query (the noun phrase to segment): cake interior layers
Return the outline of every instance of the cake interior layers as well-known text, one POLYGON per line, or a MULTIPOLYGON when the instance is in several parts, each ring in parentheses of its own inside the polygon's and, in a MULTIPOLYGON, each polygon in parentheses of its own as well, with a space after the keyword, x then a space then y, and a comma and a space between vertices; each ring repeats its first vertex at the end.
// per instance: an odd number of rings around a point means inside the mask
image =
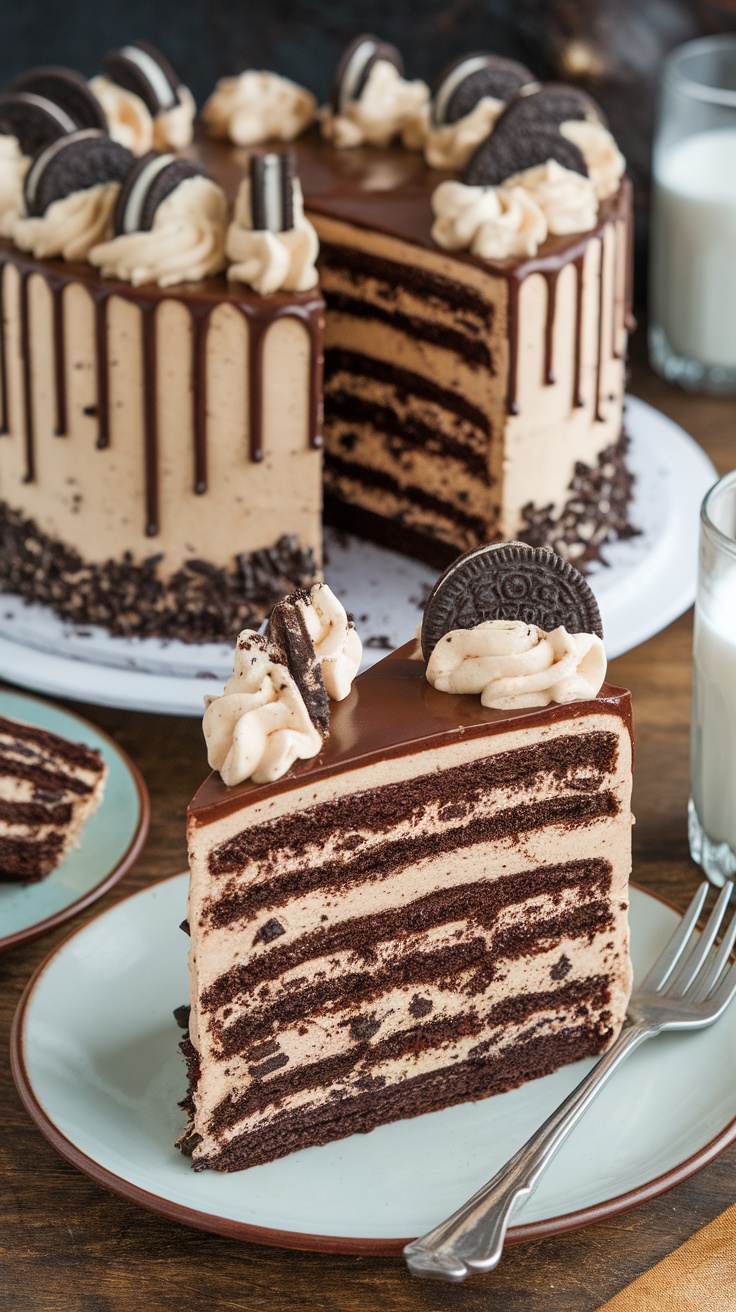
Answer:
POLYGON ((82 826, 101 800, 107 769, 99 752, 25 723, 0 717, 0 880, 38 881, 56 868, 75 845, 82 826))
POLYGON ((392 656, 359 680, 349 701, 334 708, 325 761, 271 789, 238 788, 238 805, 206 789, 195 801, 190 825, 192 1006, 188 1050, 194 1080, 187 1144, 196 1165, 233 1170, 395 1119, 500 1091, 604 1048, 623 1019, 630 986, 627 927, 630 826, 631 743, 627 695, 618 694, 563 708, 503 716, 476 706, 459 730, 448 729, 459 705, 478 700, 432 693, 419 663, 392 656), (381 706, 401 745, 379 759, 351 759, 351 750, 381 706), (428 741, 417 744, 417 721, 432 725, 428 741))
POLYGON ((220 637, 261 619, 285 590, 313 582, 321 562, 321 393, 324 305, 318 293, 260 297, 244 288, 233 292, 223 278, 163 290, 111 282, 87 265, 35 260, 0 241, 0 498, 0 536, 3 586, 51 605, 70 620, 101 623, 114 631, 157 632, 197 640, 220 637))

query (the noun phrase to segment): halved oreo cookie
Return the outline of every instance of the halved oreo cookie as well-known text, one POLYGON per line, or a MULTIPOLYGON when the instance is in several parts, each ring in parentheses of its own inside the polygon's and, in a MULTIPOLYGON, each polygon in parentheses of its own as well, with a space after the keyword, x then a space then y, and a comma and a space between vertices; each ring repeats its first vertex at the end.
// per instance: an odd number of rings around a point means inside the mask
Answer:
POLYGON ((479 547, 466 553, 448 567, 436 584, 426 604, 421 635, 422 652, 426 661, 443 635, 457 629, 468 629, 488 620, 522 621, 550 632, 562 625, 571 633, 588 633, 603 637, 599 608, 591 589, 579 571, 553 551, 513 542, 479 547))
POLYGON ((517 130, 500 132, 497 124, 495 130, 477 149, 469 161, 463 179, 468 186, 497 186, 513 175, 546 162, 552 158, 565 168, 588 177, 588 170, 582 153, 578 147, 564 137, 555 126, 538 127, 524 131, 517 130))
POLYGON ((50 100, 66 112, 73 121, 73 129, 96 128, 106 132, 107 122, 102 107, 83 76, 74 70, 58 66, 45 66, 29 70, 12 81, 7 91, 32 93, 50 100))
POLYGON ((172 155, 150 152, 137 161, 127 175, 118 198, 114 214, 114 228, 116 236, 137 231, 147 231, 151 229, 158 207, 174 190, 181 182, 191 177, 206 176, 204 169, 192 162, 172 155))
POLYGON ((533 74, 522 64, 485 52, 478 52, 461 56, 444 69, 432 88, 432 118, 437 126, 453 123, 472 111, 482 97, 489 96, 506 103, 524 87, 536 83, 533 74))
POLYGON ((266 631, 266 638, 277 646, 284 655, 286 664, 302 696, 311 720, 322 736, 326 737, 329 731, 330 714, 329 701, 321 671, 321 666, 303 616, 299 603, 312 604, 310 592, 303 590, 297 590, 277 603, 271 614, 266 631))
POLYGON ((111 140, 107 134, 95 129, 84 129, 66 135, 40 149, 32 162, 25 177, 24 192, 27 211, 30 216, 40 216, 57 200, 100 183, 123 180, 135 162, 135 157, 126 148, 111 140))
POLYGON ((293 187, 295 172, 295 157, 293 152, 284 152, 283 154, 271 153, 252 156, 250 161, 251 205, 253 230, 280 232, 291 229, 294 225, 293 204, 293 187))
POLYGON ((119 49, 109 52, 104 60, 104 71, 108 78, 123 88, 137 95, 144 103, 153 117, 172 108, 178 102, 178 89, 182 81, 164 56, 155 47, 144 41, 137 41, 119 49))
POLYGON ((16 136, 23 155, 31 155, 47 144, 75 130, 77 125, 68 113, 49 99, 32 93, 20 92, 5 92, 0 97, 0 132, 16 136))
POLYGON ((335 113, 341 113, 349 103, 359 100, 371 70, 378 61, 385 61, 393 64, 401 75, 404 70, 403 58, 398 48, 370 34, 361 34, 345 50, 338 63, 334 77, 332 93, 332 105, 335 113))

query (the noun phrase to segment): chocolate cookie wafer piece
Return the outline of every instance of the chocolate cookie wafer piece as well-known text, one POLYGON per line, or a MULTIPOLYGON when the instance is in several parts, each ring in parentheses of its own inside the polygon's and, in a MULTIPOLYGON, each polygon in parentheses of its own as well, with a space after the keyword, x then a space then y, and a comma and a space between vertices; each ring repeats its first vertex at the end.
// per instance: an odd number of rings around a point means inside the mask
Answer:
POLYGON ((394 65, 399 74, 403 74, 404 68, 403 58, 398 48, 370 34, 362 34, 354 39, 345 50, 338 63, 334 76, 332 92, 332 105, 335 112, 341 114, 349 103, 359 100, 373 66, 380 61, 385 61, 394 65))
POLYGON ((293 203, 293 187, 295 172, 295 157, 293 152, 254 154, 250 160, 251 206, 253 230, 280 232, 292 229, 294 224, 293 203))
POLYGON ((32 93, 20 92, 5 92, 0 97, 0 132, 15 136, 24 155, 31 155, 50 142, 76 130, 77 125, 68 113, 49 99, 32 93))
POLYGON ((522 93, 513 98, 497 121, 495 131, 515 130, 534 130, 540 127, 558 127, 561 123, 571 120, 586 120, 607 125, 603 112, 592 97, 579 88, 559 83, 546 83, 523 89, 522 93))
POLYGON ((266 638, 284 653, 285 662, 303 699, 311 720, 322 736, 326 738, 329 732, 330 711, 328 698, 321 671, 321 667, 301 609, 301 605, 312 605, 310 591, 297 590, 277 603, 268 622, 266 638))
POLYGON ((535 84, 534 75, 520 63, 486 52, 477 52, 461 56, 446 67, 434 84, 432 90, 432 117, 435 125, 439 126, 456 122, 472 111, 482 97, 487 96, 506 103, 524 87, 535 84))
POLYGON ((30 216, 41 216, 54 201, 101 183, 123 180, 135 162, 135 157, 125 148, 97 129, 84 129, 66 135, 41 148, 30 165, 24 181, 24 193, 27 211, 30 216))
POLYGON ((166 153, 149 152, 134 163, 123 182, 114 213, 114 228, 116 236, 137 231, 147 231, 151 229, 158 207, 175 189, 181 182, 193 177, 206 176, 204 169, 192 162, 166 153))
POLYGON ((538 127, 500 132, 497 124, 496 129, 477 149, 468 162, 463 180, 468 186, 497 186, 513 175, 551 160, 558 162, 560 166, 588 177, 588 171, 582 152, 553 126, 538 127))
POLYGON ((603 637, 599 608, 591 589, 577 569, 554 552, 545 548, 533 548, 518 542, 482 546, 466 553, 450 565, 435 585, 426 604, 421 633, 423 657, 428 660, 438 641, 447 633, 457 629, 468 629, 488 620, 522 621, 550 632, 563 625, 569 633, 588 633, 603 637))
POLYGON ((26 71, 11 82, 7 91, 32 93, 50 100, 67 113, 73 122, 73 130, 85 128, 96 128, 106 132, 107 122, 102 107, 83 76, 74 70, 59 66, 42 66, 26 71))
POLYGON ((142 100, 153 117, 174 107, 178 101, 178 90, 181 80, 163 54, 146 41, 138 41, 114 50, 105 55, 104 70, 107 77, 121 87, 135 94, 142 100))

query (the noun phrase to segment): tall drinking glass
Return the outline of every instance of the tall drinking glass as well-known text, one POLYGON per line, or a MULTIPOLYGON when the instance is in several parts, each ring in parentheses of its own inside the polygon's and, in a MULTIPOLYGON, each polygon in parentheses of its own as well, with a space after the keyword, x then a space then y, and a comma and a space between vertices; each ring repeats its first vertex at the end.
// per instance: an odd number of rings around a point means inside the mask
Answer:
POLYGON ((691 732, 691 792, 689 806, 689 836, 691 855, 711 881, 719 886, 736 873, 736 470, 720 480, 706 495, 701 510, 701 522, 698 589, 695 612, 693 693, 691 732))
POLYGON ((662 71, 660 111, 653 156, 653 202, 650 263, 650 356, 653 367, 665 377, 692 389, 713 392, 736 392, 736 34, 699 39, 676 49, 666 60, 662 71))

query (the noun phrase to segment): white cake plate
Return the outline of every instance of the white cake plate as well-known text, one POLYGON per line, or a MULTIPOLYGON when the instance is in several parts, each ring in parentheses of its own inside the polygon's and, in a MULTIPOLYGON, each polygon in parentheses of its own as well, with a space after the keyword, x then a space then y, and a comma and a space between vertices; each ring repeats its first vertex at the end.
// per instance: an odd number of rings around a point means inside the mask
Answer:
MULTIPOLYGON (((692 604, 696 592, 698 512, 703 497, 718 475, 702 449, 681 427, 636 397, 626 401, 626 427, 632 441, 628 461, 636 481, 630 516, 640 535, 605 549, 607 565, 596 564, 588 576, 600 606, 609 660, 628 651, 667 626, 692 604)), ((28 604, 14 595, 0 595, 0 677, 43 693, 133 710, 200 716, 205 693, 219 693, 233 666, 231 643, 189 645, 176 640, 114 638, 101 629, 68 625, 45 607, 28 604)), ((438 571, 420 562, 328 528, 325 534, 325 578, 355 616, 364 645, 364 669, 412 636, 438 571)))

